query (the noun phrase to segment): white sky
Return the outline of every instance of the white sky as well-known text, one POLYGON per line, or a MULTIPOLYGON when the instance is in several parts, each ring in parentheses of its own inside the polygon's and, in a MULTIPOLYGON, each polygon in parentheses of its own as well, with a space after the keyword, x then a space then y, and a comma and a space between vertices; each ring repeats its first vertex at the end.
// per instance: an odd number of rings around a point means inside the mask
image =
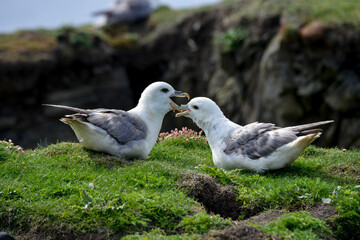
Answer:
MULTIPOLYGON (((113 4, 116 0, 0 0, 0 32, 9 32, 21 29, 44 28, 55 28, 65 24, 76 25, 95 22, 95 18, 90 14, 98 10, 106 9, 113 4)), ((173 8, 190 8, 221 1, 219 0, 154 0, 154 3, 165 4, 173 8)))

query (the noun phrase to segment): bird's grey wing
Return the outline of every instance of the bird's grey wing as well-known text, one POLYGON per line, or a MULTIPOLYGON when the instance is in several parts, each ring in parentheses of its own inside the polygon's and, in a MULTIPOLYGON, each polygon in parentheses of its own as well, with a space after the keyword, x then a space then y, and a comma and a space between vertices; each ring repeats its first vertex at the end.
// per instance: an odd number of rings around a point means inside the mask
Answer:
POLYGON ((147 133, 147 129, 146 125, 139 117, 134 114, 131 114, 125 111, 119 110, 112 110, 100 109, 97 111, 93 111, 87 115, 86 121, 96 126, 101 128, 107 132, 111 136, 120 144, 123 145, 131 141, 141 140, 145 138, 147 133))
POLYGON ((96 126, 101 128, 114 138, 118 143, 123 145, 130 141, 138 140, 142 139, 146 137, 147 128, 144 122, 137 116, 121 110, 98 108, 100 109, 82 109, 63 105, 43 104, 45 106, 60 108, 72 111, 78 113, 70 115, 66 115, 67 118, 76 119, 76 120, 88 122, 96 126))
POLYGON ((291 131, 276 131, 280 128, 270 123, 257 123, 257 122, 235 129, 232 134, 225 138, 224 141, 226 146, 223 152, 229 155, 234 153, 243 155, 255 160, 260 158, 264 156, 268 156, 278 148, 296 139, 298 137, 291 131))

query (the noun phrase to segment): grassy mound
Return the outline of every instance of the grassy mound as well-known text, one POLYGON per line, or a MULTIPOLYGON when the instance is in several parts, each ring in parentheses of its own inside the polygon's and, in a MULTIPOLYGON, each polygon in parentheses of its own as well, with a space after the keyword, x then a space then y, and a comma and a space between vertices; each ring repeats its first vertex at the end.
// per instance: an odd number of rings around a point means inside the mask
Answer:
POLYGON ((211 158, 211 152, 205 138, 199 134, 186 130, 182 130, 162 135, 147 160, 130 162, 87 150, 77 143, 60 143, 44 148, 40 147, 34 150, 23 150, 6 141, 0 142, 0 230, 6 230, 23 239, 33 239, 46 237, 50 239, 62 238, 93 239, 121 238, 130 239, 191 239, 230 227, 237 221, 261 214, 271 209, 277 209, 292 213, 278 218, 273 221, 248 226, 268 234, 283 236, 308 237, 321 240, 324 236, 334 236, 340 239, 356 238, 360 228, 360 187, 359 183, 360 163, 360 150, 349 150, 345 152, 337 149, 324 149, 313 147, 306 149, 302 156, 287 168, 263 174, 256 174, 241 170, 226 170, 214 167, 211 158), (322 220, 305 212, 320 204, 336 207, 338 214, 322 220), (231 219, 221 213, 223 209, 230 207, 224 201, 232 201, 233 211, 236 215, 231 219), (209 195, 208 188, 214 193, 209 195))

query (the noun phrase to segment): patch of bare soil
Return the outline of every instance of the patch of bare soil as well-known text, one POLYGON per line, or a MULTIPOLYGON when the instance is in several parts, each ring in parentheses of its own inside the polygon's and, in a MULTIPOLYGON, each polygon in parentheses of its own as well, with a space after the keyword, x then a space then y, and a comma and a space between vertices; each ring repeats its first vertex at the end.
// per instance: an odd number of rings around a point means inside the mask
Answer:
MULTIPOLYGON (((338 213, 337 209, 335 207, 328 204, 319 204, 309 209, 308 212, 310 212, 311 216, 315 218, 318 218, 324 221, 327 225, 330 230, 334 233, 336 229, 335 229, 331 220, 330 219, 330 218, 334 218, 338 213)), ((331 236, 326 236, 325 239, 336 239, 331 236)))
POLYGON ((269 239, 279 239, 279 237, 273 236, 270 234, 265 233, 261 230, 255 227, 248 225, 241 225, 236 227, 228 229, 228 230, 221 232, 216 233, 208 237, 204 237, 207 239, 216 240, 250 240, 269 239))
POLYGON ((330 172, 341 177, 341 178, 348 179, 354 179, 358 182, 360 182, 360 166, 359 164, 351 165, 345 164, 342 164, 334 166, 330 169, 330 172))
POLYGON ((241 204, 236 200, 236 194, 235 194, 232 186, 225 186, 221 184, 215 179, 207 175, 194 173, 195 174, 189 174, 184 177, 182 181, 178 183, 179 187, 188 191, 189 195, 195 199, 203 205, 208 212, 218 214, 223 217, 230 217, 235 219, 239 216, 240 212, 240 208, 241 204))
POLYGON ((319 204, 309 209, 308 212, 310 212, 311 216, 315 218, 318 218, 326 222, 328 222, 329 217, 333 217, 338 213, 337 209, 333 206, 328 204, 319 204))
MULTIPOLYGON (((265 233, 261 230, 249 224, 249 222, 255 225, 265 225, 270 222, 275 220, 285 214, 290 212, 283 210, 270 210, 242 221, 237 221, 233 222, 233 227, 225 230, 215 232, 205 237, 208 239, 221 239, 242 240, 265 239, 280 239, 280 236, 274 236, 265 233)), ((321 219, 327 223, 329 228, 333 230, 329 221, 329 218, 334 217, 337 213, 336 208, 330 205, 323 204, 319 204, 307 210, 309 211, 312 217, 321 219)), ((324 237, 326 239, 335 239, 329 235, 324 237)))
POLYGON ((222 231, 215 232, 208 237, 211 239, 228 239, 235 240, 269 239, 279 239, 279 237, 269 234, 265 233, 261 230, 249 224, 248 221, 256 225, 262 225, 274 220, 286 213, 285 211, 275 210, 271 210, 263 213, 259 215, 240 221, 233 221, 233 227, 222 231))

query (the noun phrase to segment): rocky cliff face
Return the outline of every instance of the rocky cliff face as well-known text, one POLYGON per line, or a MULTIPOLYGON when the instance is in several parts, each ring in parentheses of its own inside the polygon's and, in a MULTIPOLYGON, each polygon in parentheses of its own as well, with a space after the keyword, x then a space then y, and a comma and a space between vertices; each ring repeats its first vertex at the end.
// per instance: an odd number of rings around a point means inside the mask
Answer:
MULTIPOLYGON (((135 105, 142 90, 150 83, 156 81, 167 81, 177 89, 189 92, 191 96, 206 96, 215 100, 230 119, 241 124, 245 124, 255 121, 273 122, 280 126, 284 126, 323 120, 334 119, 336 123, 328 127, 317 143, 323 146, 360 147, 360 31, 351 25, 330 27, 318 22, 311 22, 295 28, 288 26, 280 14, 251 17, 242 17, 237 20, 227 18, 237 10, 232 6, 218 6, 188 15, 164 30, 157 33, 151 40, 141 41, 133 48, 127 49, 114 47, 97 37, 90 38, 91 49, 80 45, 73 44, 67 34, 61 35, 52 49, 34 60, 9 62, 3 57, 0 61, 0 99, 1 103, 0 130, 0 138, 10 138, 26 147, 34 147, 41 138, 42 143, 51 143, 57 140, 75 140, 71 129, 56 120, 67 112, 42 107, 40 103, 50 103, 92 108, 99 107, 129 109, 135 105)), ((164 130, 185 126, 196 128, 189 119, 175 119, 173 114, 167 114, 164 123, 164 130)), ((138 29, 140 38, 154 29, 138 29)))

